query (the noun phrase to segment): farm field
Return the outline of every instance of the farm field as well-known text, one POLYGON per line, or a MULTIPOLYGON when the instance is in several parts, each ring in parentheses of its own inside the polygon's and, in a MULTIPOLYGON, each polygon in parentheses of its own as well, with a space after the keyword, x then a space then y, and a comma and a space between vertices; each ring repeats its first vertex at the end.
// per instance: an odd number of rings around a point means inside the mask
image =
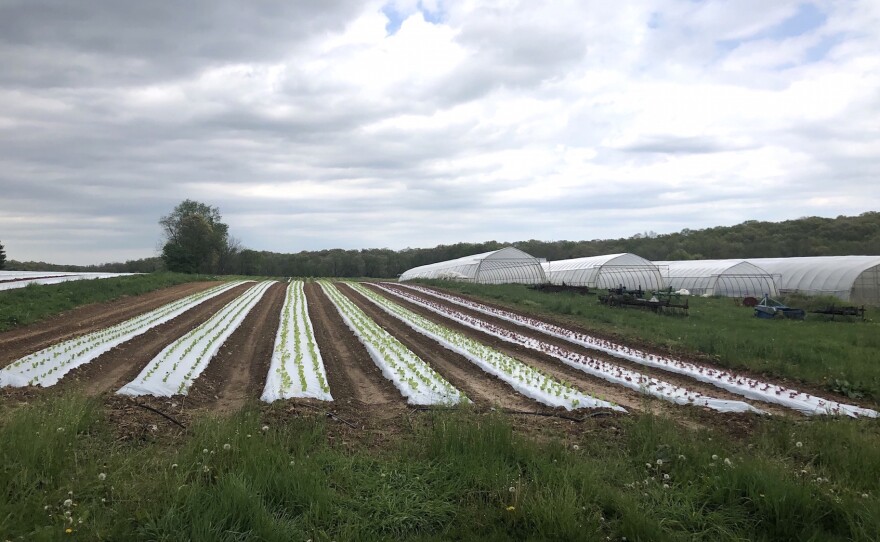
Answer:
MULTIPOLYGON (((238 539, 242 533, 267 539, 313 538, 582 538, 584 533, 630 539, 869 539, 880 527, 880 435, 873 398, 843 396, 808 378, 795 382, 755 371, 713 379, 725 364, 712 356, 690 356, 672 371, 659 363, 670 355, 665 345, 614 337, 615 350, 572 340, 486 312, 421 290, 388 284, 255 281, 237 283, 193 282, 95 306, 85 306, 0 335, 0 458, 9 466, 0 473, 13 498, 0 504, 0 533, 32 539, 60 537, 67 528, 84 539, 153 539, 161 532, 188 533, 189 538, 238 539), (692 378, 681 367, 710 372, 713 378, 692 378), (40 361, 65 367, 64 374, 48 373, 40 361), (35 376, 13 380, 10 372, 26 370, 35 376)), ((581 335, 595 331, 584 324, 509 305, 519 317, 574 326, 581 335)))

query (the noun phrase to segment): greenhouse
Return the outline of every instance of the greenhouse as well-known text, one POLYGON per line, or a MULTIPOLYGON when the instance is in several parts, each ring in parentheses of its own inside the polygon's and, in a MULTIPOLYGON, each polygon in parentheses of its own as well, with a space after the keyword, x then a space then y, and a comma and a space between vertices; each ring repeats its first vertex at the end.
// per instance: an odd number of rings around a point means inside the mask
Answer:
POLYGON ((749 261, 761 266, 776 277, 781 293, 799 293, 809 295, 829 295, 852 303, 872 305, 880 305, 880 256, 824 256, 818 257, 767 258, 751 259, 749 261))
POLYGON ((693 295, 713 295, 731 297, 742 297, 751 296, 759 298, 765 294, 776 295, 777 290, 773 274, 750 262, 735 259, 733 260, 696 260, 674 261, 655 261, 668 286, 676 291, 684 289, 693 295))
POLYGON ((639 256, 629 253, 624 253, 547 262, 542 265, 549 281, 554 285, 582 286, 603 289, 623 286, 629 289, 658 290, 666 287, 662 275, 655 264, 639 256))
POLYGON ((422 266, 411 269, 402 273, 399 279, 401 282, 415 279, 441 279, 490 284, 518 283, 523 284, 542 284, 546 282, 545 274, 538 259, 522 251, 512 247, 507 247, 502 249, 422 266))

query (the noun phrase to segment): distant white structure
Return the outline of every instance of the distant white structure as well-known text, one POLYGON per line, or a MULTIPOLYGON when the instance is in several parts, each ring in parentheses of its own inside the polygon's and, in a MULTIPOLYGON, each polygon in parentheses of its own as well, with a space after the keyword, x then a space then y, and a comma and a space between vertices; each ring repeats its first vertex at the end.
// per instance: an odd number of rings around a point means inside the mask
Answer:
POLYGON ((539 260, 518 249, 511 247, 506 247, 499 250, 468 256, 452 260, 421 266, 405 271, 398 280, 402 282, 415 279, 439 279, 491 284, 517 283, 522 284, 542 284, 547 281, 539 260))
POLYGON ((551 284, 573 286, 580 286, 603 289, 618 287, 622 285, 628 289, 658 290, 667 287, 657 265, 637 255, 628 253, 606 255, 545 262, 542 266, 551 284))
POLYGON ((829 295, 852 303, 872 305, 880 305, 880 256, 822 256, 818 257, 767 258, 749 259, 753 264, 761 266, 777 278, 780 293, 799 293, 807 295, 829 295))
POLYGON ((668 286, 676 290, 687 289, 692 295, 713 295, 731 297, 740 297, 753 296, 759 298, 766 293, 772 296, 777 295, 777 285, 771 273, 750 261, 735 259, 722 260, 655 261, 668 286))
POLYGON ((110 278, 121 276, 133 275, 137 273, 81 273, 46 271, 0 271, 0 291, 22 288, 32 284, 44 285, 55 284, 71 281, 110 278))

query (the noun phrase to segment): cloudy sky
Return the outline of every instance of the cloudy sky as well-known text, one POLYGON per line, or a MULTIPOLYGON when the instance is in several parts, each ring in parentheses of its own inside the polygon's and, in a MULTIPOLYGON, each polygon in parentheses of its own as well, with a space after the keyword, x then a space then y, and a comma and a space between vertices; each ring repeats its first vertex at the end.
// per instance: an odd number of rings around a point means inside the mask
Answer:
POLYGON ((0 0, 0 239, 11 259, 84 264, 154 256, 161 236, 157 220, 186 197, 218 206, 234 234, 246 247, 285 252, 324 248, 419 247, 462 241, 628 237, 642 231, 668 232, 757 220, 853 214, 880 209, 880 7, 876 0, 799 2, 783 0, 502 1, 212 0, 125 2, 113 0, 0 0))

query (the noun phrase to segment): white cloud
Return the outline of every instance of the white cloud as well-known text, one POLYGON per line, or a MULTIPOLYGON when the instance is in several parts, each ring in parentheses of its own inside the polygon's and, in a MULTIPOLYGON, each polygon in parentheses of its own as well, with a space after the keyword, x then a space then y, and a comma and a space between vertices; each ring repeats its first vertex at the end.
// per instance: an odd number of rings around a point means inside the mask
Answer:
POLYGON ((459 241, 619 237, 646 230, 671 231, 756 219, 856 213, 880 207, 880 97, 880 7, 873 1, 816 3, 812 23, 790 23, 805 7, 799 2, 722 1, 540 2, 435 2, 404 0, 383 12, 383 3, 338 2, 313 12, 307 8, 207 3, 190 11, 129 12, 130 6, 112 3, 66 11, 24 3, 0 8, 0 98, 6 106, 0 113, 0 234, 10 258, 84 263, 151 255, 159 238, 158 218, 186 196, 217 204, 244 245, 265 250, 422 246, 459 241), (207 24, 191 30, 203 11, 207 24), (69 31, 71 16, 78 20, 77 32, 69 31))

